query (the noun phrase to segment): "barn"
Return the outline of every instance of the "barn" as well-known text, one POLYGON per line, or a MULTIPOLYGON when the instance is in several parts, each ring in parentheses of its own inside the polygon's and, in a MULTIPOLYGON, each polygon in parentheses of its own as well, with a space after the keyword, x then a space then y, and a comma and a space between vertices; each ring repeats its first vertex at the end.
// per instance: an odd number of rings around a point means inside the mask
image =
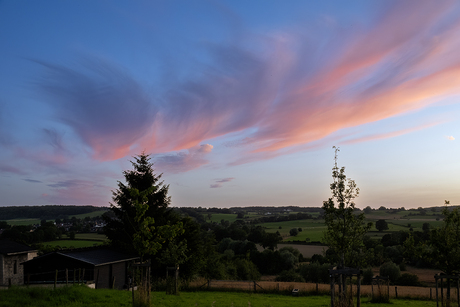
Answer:
POLYGON ((37 255, 37 250, 34 249, 26 245, 22 244, 6 239, 0 239, 0 286, 18 285, 22 285, 24 282, 24 277, 23 268, 20 264, 27 260, 31 259, 37 255))
POLYGON ((52 252, 35 258, 23 263, 24 269, 25 283, 35 284, 40 283, 53 283, 56 279, 58 283, 71 283, 80 281, 89 284, 94 284, 95 288, 109 288, 122 289, 127 287, 129 282, 129 267, 138 257, 121 253, 107 248, 92 248, 86 249, 52 252))

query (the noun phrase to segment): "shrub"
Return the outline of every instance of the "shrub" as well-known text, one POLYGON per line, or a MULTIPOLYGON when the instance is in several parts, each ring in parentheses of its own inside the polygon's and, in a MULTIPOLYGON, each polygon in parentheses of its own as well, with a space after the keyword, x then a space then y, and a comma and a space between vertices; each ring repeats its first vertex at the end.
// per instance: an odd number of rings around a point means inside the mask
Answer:
POLYGON ((313 263, 301 265, 299 269, 300 273, 300 274, 305 280, 316 283, 322 282, 323 283, 328 283, 330 282, 330 278, 329 271, 330 265, 328 264, 320 264, 317 262, 313 262, 313 263))
POLYGON ((404 273, 398 278, 397 283, 398 285, 405 286, 420 286, 421 284, 417 275, 408 273, 404 273))
POLYGON ((401 262, 399 265, 400 271, 406 271, 407 270, 406 265, 404 262, 401 262))
POLYGON ((393 283, 401 276, 400 269, 396 264, 390 261, 385 263, 380 267, 380 276, 388 276, 391 282, 393 282, 393 283))
POLYGON ((277 276, 275 280, 277 281, 288 282, 305 282, 305 279, 293 270, 284 270, 286 271, 282 271, 279 276, 277 276))
POLYGON ((297 228, 292 228, 289 233, 290 233, 290 236, 297 236, 299 231, 298 230, 297 228))
POLYGON ((362 283, 368 285, 370 285, 372 283, 372 279, 374 274, 373 273, 372 268, 368 267, 370 268, 366 268, 363 272, 363 278, 362 283))

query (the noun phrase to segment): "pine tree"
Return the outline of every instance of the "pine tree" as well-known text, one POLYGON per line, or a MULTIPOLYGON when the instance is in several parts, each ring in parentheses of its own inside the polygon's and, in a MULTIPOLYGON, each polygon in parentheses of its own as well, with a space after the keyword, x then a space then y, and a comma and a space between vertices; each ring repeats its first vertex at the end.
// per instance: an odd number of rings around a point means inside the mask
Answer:
POLYGON ((147 154, 143 153, 135 157, 135 161, 131 161, 134 169, 123 172, 126 183, 118 181, 118 189, 113 192, 113 202, 110 209, 114 214, 115 218, 106 218, 106 222, 105 233, 113 246, 127 252, 136 253, 142 256, 154 256, 162 246, 162 243, 173 238, 183 232, 181 223, 176 219, 170 219, 172 212, 168 207, 171 201, 168 195, 169 185, 165 185, 161 180, 161 175, 154 175, 153 164, 147 154))

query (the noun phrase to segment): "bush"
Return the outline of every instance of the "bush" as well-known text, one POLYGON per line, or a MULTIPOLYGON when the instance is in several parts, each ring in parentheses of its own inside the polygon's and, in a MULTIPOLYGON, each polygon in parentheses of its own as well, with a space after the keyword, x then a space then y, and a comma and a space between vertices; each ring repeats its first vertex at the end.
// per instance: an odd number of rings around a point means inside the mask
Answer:
POLYGON ((300 273, 301 276, 307 281, 308 281, 316 283, 322 282, 320 283, 328 283, 330 282, 330 278, 329 271, 330 265, 328 264, 320 264, 317 262, 313 262, 313 263, 301 265, 299 269, 300 273))
POLYGON ((374 274, 373 273, 372 268, 368 267, 370 268, 366 268, 363 272, 363 278, 362 283, 366 285, 370 285, 372 283, 372 279, 374 274))
POLYGON ((289 233, 290 233, 290 236, 297 236, 299 231, 298 230, 297 228, 292 228, 289 233))
POLYGON ((406 271, 407 270, 406 265, 404 262, 401 262, 399 265, 400 271, 406 271))
POLYGON ((277 281, 288 282, 305 282, 305 279, 293 270, 284 270, 286 271, 282 271, 279 276, 277 276, 275 280, 277 281))
POLYGON ((393 283, 401 276, 400 269, 396 264, 390 261, 383 264, 380 268, 380 276, 388 276, 391 282, 393 282, 393 283))
POLYGON ((405 286, 420 286, 421 284, 417 275, 414 274, 404 273, 398 278, 397 283, 398 285, 405 286))

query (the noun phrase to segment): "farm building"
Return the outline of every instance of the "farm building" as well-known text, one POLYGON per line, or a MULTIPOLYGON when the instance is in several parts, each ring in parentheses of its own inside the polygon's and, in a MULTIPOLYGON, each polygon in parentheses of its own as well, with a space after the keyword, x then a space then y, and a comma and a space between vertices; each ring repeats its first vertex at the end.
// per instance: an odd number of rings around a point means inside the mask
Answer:
POLYGON ((0 286, 15 285, 22 285, 24 282, 24 275, 23 268, 20 264, 37 256, 37 251, 30 247, 26 245, 22 244, 6 239, 2 239, 0 242, 0 286))
POLYGON ((95 288, 108 288, 123 289, 129 283, 128 270, 128 266, 134 262, 138 257, 127 255, 105 248, 91 248, 89 249, 84 249, 68 251, 52 252, 35 258, 24 263, 25 283, 53 283, 57 277, 58 283, 71 283, 75 281, 82 281, 86 283, 94 283, 95 288))

